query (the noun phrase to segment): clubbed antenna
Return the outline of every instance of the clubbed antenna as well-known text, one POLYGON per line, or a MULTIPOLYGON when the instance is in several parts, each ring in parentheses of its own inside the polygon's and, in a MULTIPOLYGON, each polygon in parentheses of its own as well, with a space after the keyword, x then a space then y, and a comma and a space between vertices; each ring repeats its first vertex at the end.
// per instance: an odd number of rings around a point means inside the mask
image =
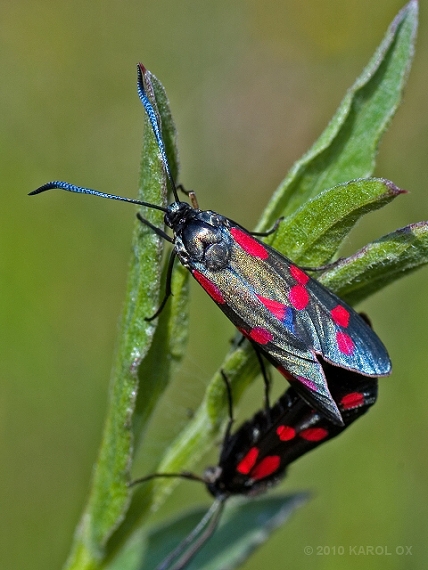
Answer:
POLYGON ((166 212, 166 208, 135 199, 128 198, 117 195, 102 192, 88 188, 74 185, 67 182, 59 181, 52 181, 45 184, 28 194, 31 195, 36 195, 51 189, 60 189, 71 192, 76 193, 93 195, 104 198, 127 202, 166 212))
POLYGON ((144 107, 152 127, 156 139, 163 163, 175 200, 179 202, 176 186, 169 167, 169 163, 167 158, 165 146, 162 136, 158 116, 153 107, 148 97, 144 84, 144 76, 148 73, 143 64, 139 63, 137 66, 137 89, 139 97, 144 107))

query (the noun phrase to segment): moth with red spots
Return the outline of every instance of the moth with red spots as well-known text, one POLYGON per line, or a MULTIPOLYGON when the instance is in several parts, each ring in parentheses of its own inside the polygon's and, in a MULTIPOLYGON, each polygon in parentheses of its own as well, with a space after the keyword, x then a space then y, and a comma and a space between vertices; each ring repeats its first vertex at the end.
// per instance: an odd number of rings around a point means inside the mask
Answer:
POLYGON ((340 410, 344 426, 333 424, 317 411, 303 401, 294 387, 290 387, 269 411, 264 410, 257 413, 251 420, 246 422, 230 437, 223 444, 218 467, 210 469, 205 475, 208 489, 215 497, 234 494, 254 495, 264 491, 283 477, 289 464, 306 453, 343 432, 347 427, 367 411, 377 400, 377 379, 373 379, 333 366, 326 362, 322 362, 323 369, 331 393, 340 410), (212 481, 208 477, 214 473, 212 481))
MULTIPOLYGON (((159 235, 174 244, 169 273, 170 277, 175 255, 191 273, 232 322, 283 374, 292 384, 304 400, 337 425, 342 425, 341 414, 329 390, 320 358, 336 366, 371 377, 385 376, 391 373, 391 364, 387 351, 378 337, 354 310, 283 255, 257 238, 235 222, 215 212, 199 210, 194 193, 190 193, 192 204, 179 200, 175 183, 171 174, 161 133, 160 120, 147 94, 147 86, 151 85, 150 73, 139 63, 137 89, 151 124, 170 186, 176 200, 165 208, 157 205, 105 193, 59 181, 48 182, 30 194, 36 194, 54 188, 130 202, 165 212, 164 222, 174 233, 173 239, 138 214, 139 219, 159 235)), ((166 296, 161 308, 170 293, 169 282, 166 296)))
POLYGON ((158 566, 158 570, 165 570, 171 568, 178 570, 185 567, 192 557, 198 552, 215 530, 225 503, 233 495, 256 496, 266 491, 283 478, 289 465, 298 458, 338 435, 365 413, 376 402, 378 386, 377 379, 372 379, 322 362, 323 367, 330 391, 336 402, 343 418, 343 427, 333 424, 302 400, 294 388, 290 387, 285 393, 270 409, 257 412, 254 417, 243 424, 234 433, 230 434, 233 418, 229 383, 224 375, 229 395, 229 410, 230 418, 222 446, 218 466, 208 467, 202 477, 187 472, 179 473, 158 473, 133 481, 132 485, 150 480, 156 477, 180 477, 188 479, 202 481, 215 500, 212 506, 193 532, 158 566))

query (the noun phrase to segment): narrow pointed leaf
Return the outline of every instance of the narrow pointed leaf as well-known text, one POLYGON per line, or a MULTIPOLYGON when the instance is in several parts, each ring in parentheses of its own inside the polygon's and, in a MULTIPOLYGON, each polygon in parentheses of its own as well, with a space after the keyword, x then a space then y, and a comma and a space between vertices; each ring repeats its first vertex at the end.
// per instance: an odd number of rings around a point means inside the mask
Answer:
POLYGON ((279 528, 293 513, 297 509, 308 501, 308 494, 277 495, 230 506, 225 512, 217 532, 188 566, 188 570, 232 570, 240 566, 256 549, 264 544, 275 530, 279 528))
MULTIPOLYGON (((133 451, 133 423, 132 419, 139 387, 146 392, 145 410, 141 409, 138 426, 141 430, 148 420, 156 398, 160 396, 160 388, 145 380, 151 377, 155 364, 152 359, 152 371, 142 364, 149 351, 156 329, 155 324, 145 321, 145 317, 154 313, 158 305, 162 266, 163 241, 136 221, 134 232, 129 276, 116 357, 112 375, 108 411, 99 456, 95 466, 89 499, 76 533, 72 551, 65 568, 97 568, 102 566, 107 541, 122 520, 129 502, 129 490, 127 486, 133 451)), ((157 204, 166 204, 166 186, 164 170, 159 157, 157 145, 146 118, 139 198, 157 204)), ((172 330, 167 318, 172 316, 177 320, 185 320, 186 316, 182 311, 182 300, 179 294, 172 308, 160 320, 159 327, 163 334, 157 334, 159 341, 157 348, 151 347, 152 351, 169 351, 170 336, 164 332, 172 330)), ((172 150, 175 131, 167 106, 166 97, 158 81, 152 78, 153 90, 159 103, 159 112, 166 117, 163 127, 166 140, 170 141, 167 149, 172 150)), ((162 226, 162 213, 152 210, 143 213, 155 224, 162 226)), ((172 165, 176 165, 176 158, 171 158, 172 165)), ((182 290, 186 296, 186 286, 182 290)))
POLYGON ((332 288, 343 298, 351 304, 357 303, 398 279, 404 276, 428 263, 428 222, 420 222, 405 227, 395 231, 369 244, 350 257, 340 261, 335 267, 325 273, 320 280, 326 285, 332 288))
POLYGON ((379 142, 400 102, 409 71, 414 51, 418 17, 418 1, 411 0, 398 14, 390 26, 383 40, 368 65, 347 93, 326 129, 312 147, 292 168, 271 199, 257 227, 259 231, 266 230, 281 216, 288 216, 309 199, 326 189, 355 178, 369 177, 373 172, 379 142))
MULTIPOLYGON (((299 493, 292 495, 278 495, 267 498, 235 501, 226 507, 217 530, 186 568, 190 570, 232 570, 244 562, 254 550, 266 542, 273 532, 278 528, 301 506, 309 499, 307 494, 299 493)), ((195 527, 205 514, 206 509, 197 508, 149 532, 145 539, 140 533, 137 538, 131 541, 125 553, 118 559, 108 566, 108 570, 151 570, 161 563, 167 554, 173 550, 195 527), (138 556, 142 557, 140 563, 136 563, 138 556)))
POLYGON ((324 191, 306 203, 280 224, 271 241, 273 246, 295 262, 304 265, 318 266, 329 261, 339 248, 350 231, 362 216, 387 204, 403 192, 390 181, 383 179, 370 178, 354 180, 324 191))

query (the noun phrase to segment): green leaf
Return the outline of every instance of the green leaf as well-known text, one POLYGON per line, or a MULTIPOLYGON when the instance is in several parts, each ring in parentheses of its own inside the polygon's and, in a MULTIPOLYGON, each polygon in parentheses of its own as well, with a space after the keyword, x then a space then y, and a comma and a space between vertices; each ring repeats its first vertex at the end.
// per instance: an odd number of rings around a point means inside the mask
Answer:
POLYGON ((231 570, 238 567, 251 555, 254 550, 266 542, 273 532, 283 524, 297 508, 306 503, 309 495, 303 494, 283 496, 279 495, 260 499, 251 499, 244 503, 231 505, 226 509, 219 527, 216 533, 203 549, 188 566, 188 570, 231 570))
POLYGON ((318 265, 326 263, 338 249, 352 228, 363 215, 382 207, 404 192, 388 180, 371 178, 373 179, 360 179, 345 183, 324 191, 303 205, 283 222, 279 226, 270 243, 278 250, 282 244, 287 243, 287 254, 293 261, 303 265, 318 265))
MULTIPOLYGON (((290 495, 277 495, 267 498, 232 500, 226 507, 217 530, 186 568, 202 570, 232 570, 244 562, 254 550, 263 544, 277 528, 281 526, 293 513, 308 500, 308 494, 301 493, 290 495)), ((206 508, 196 508, 145 533, 136 533, 126 549, 108 566, 108 570, 151 570, 161 563, 165 558, 198 524, 206 513, 206 508)))
POLYGON ((280 216, 288 216, 308 200, 326 189, 356 178, 369 177, 373 172, 379 142, 400 102, 411 64, 416 36, 418 16, 418 1, 412 0, 399 13, 392 23, 370 62, 345 96, 328 126, 312 147, 292 168, 271 199, 257 227, 258 231, 267 230, 280 216))
MULTIPOLYGON (((147 316, 153 314, 158 306, 161 280, 163 240, 136 220, 134 232, 129 276, 116 356, 112 374, 109 404, 99 456, 94 469, 93 479, 88 502, 77 530, 71 554, 66 567, 72 569, 89 569, 102 567, 107 541, 123 519, 129 504, 130 494, 128 486, 130 467, 132 463, 134 428, 141 432, 145 429, 156 402, 169 381, 171 362, 168 358, 159 367, 159 354, 173 353, 176 360, 180 358, 184 348, 186 333, 177 334, 179 330, 187 331, 186 322, 187 275, 181 268, 175 273, 174 280, 180 283, 180 289, 157 324, 144 320, 147 316), (136 400, 138 389, 140 393, 136 400)), ((150 126, 146 118, 142 159, 139 198, 157 204, 166 204, 166 180, 157 145, 150 126)), ((163 136, 168 142, 167 149, 172 150, 175 130, 168 108, 165 94, 159 82, 149 74, 146 78, 148 91, 154 103, 156 98, 163 121, 163 136)), ((153 224, 162 225, 162 214, 154 209, 143 213, 153 224)), ((170 156, 171 164, 176 168, 176 157, 170 156)))
POLYGON ((337 291, 340 296, 351 304, 357 303, 398 279, 428 263, 428 222, 420 222, 405 227, 395 231, 369 244, 352 256, 341 261, 321 277, 320 281, 337 291))

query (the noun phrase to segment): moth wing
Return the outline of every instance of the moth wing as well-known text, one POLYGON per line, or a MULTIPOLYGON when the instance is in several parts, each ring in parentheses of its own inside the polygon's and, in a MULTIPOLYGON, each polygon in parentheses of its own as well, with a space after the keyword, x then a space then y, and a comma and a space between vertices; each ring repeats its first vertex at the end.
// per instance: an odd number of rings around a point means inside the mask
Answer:
POLYGON ((385 347, 377 335, 360 315, 332 292, 272 248, 266 246, 269 252, 269 264, 274 270, 278 286, 276 290, 282 302, 289 304, 293 301, 302 303, 294 311, 296 336, 311 345, 315 351, 332 364, 370 376, 387 376, 391 370, 391 363, 385 347), (280 282, 285 283, 285 287, 280 287, 280 282))
MULTIPOLYGON (((258 346, 274 364, 278 368, 284 372, 289 381, 294 382, 303 399, 316 408, 334 423, 342 424, 340 413, 329 391, 322 368, 313 349, 294 334, 260 300, 254 289, 254 281, 250 281, 240 269, 241 259, 233 259, 228 267, 219 271, 209 271, 201 264, 193 263, 191 269, 194 276, 232 322, 247 338, 258 346)), ((255 269, 260 269, 256 263, 255 269)))

